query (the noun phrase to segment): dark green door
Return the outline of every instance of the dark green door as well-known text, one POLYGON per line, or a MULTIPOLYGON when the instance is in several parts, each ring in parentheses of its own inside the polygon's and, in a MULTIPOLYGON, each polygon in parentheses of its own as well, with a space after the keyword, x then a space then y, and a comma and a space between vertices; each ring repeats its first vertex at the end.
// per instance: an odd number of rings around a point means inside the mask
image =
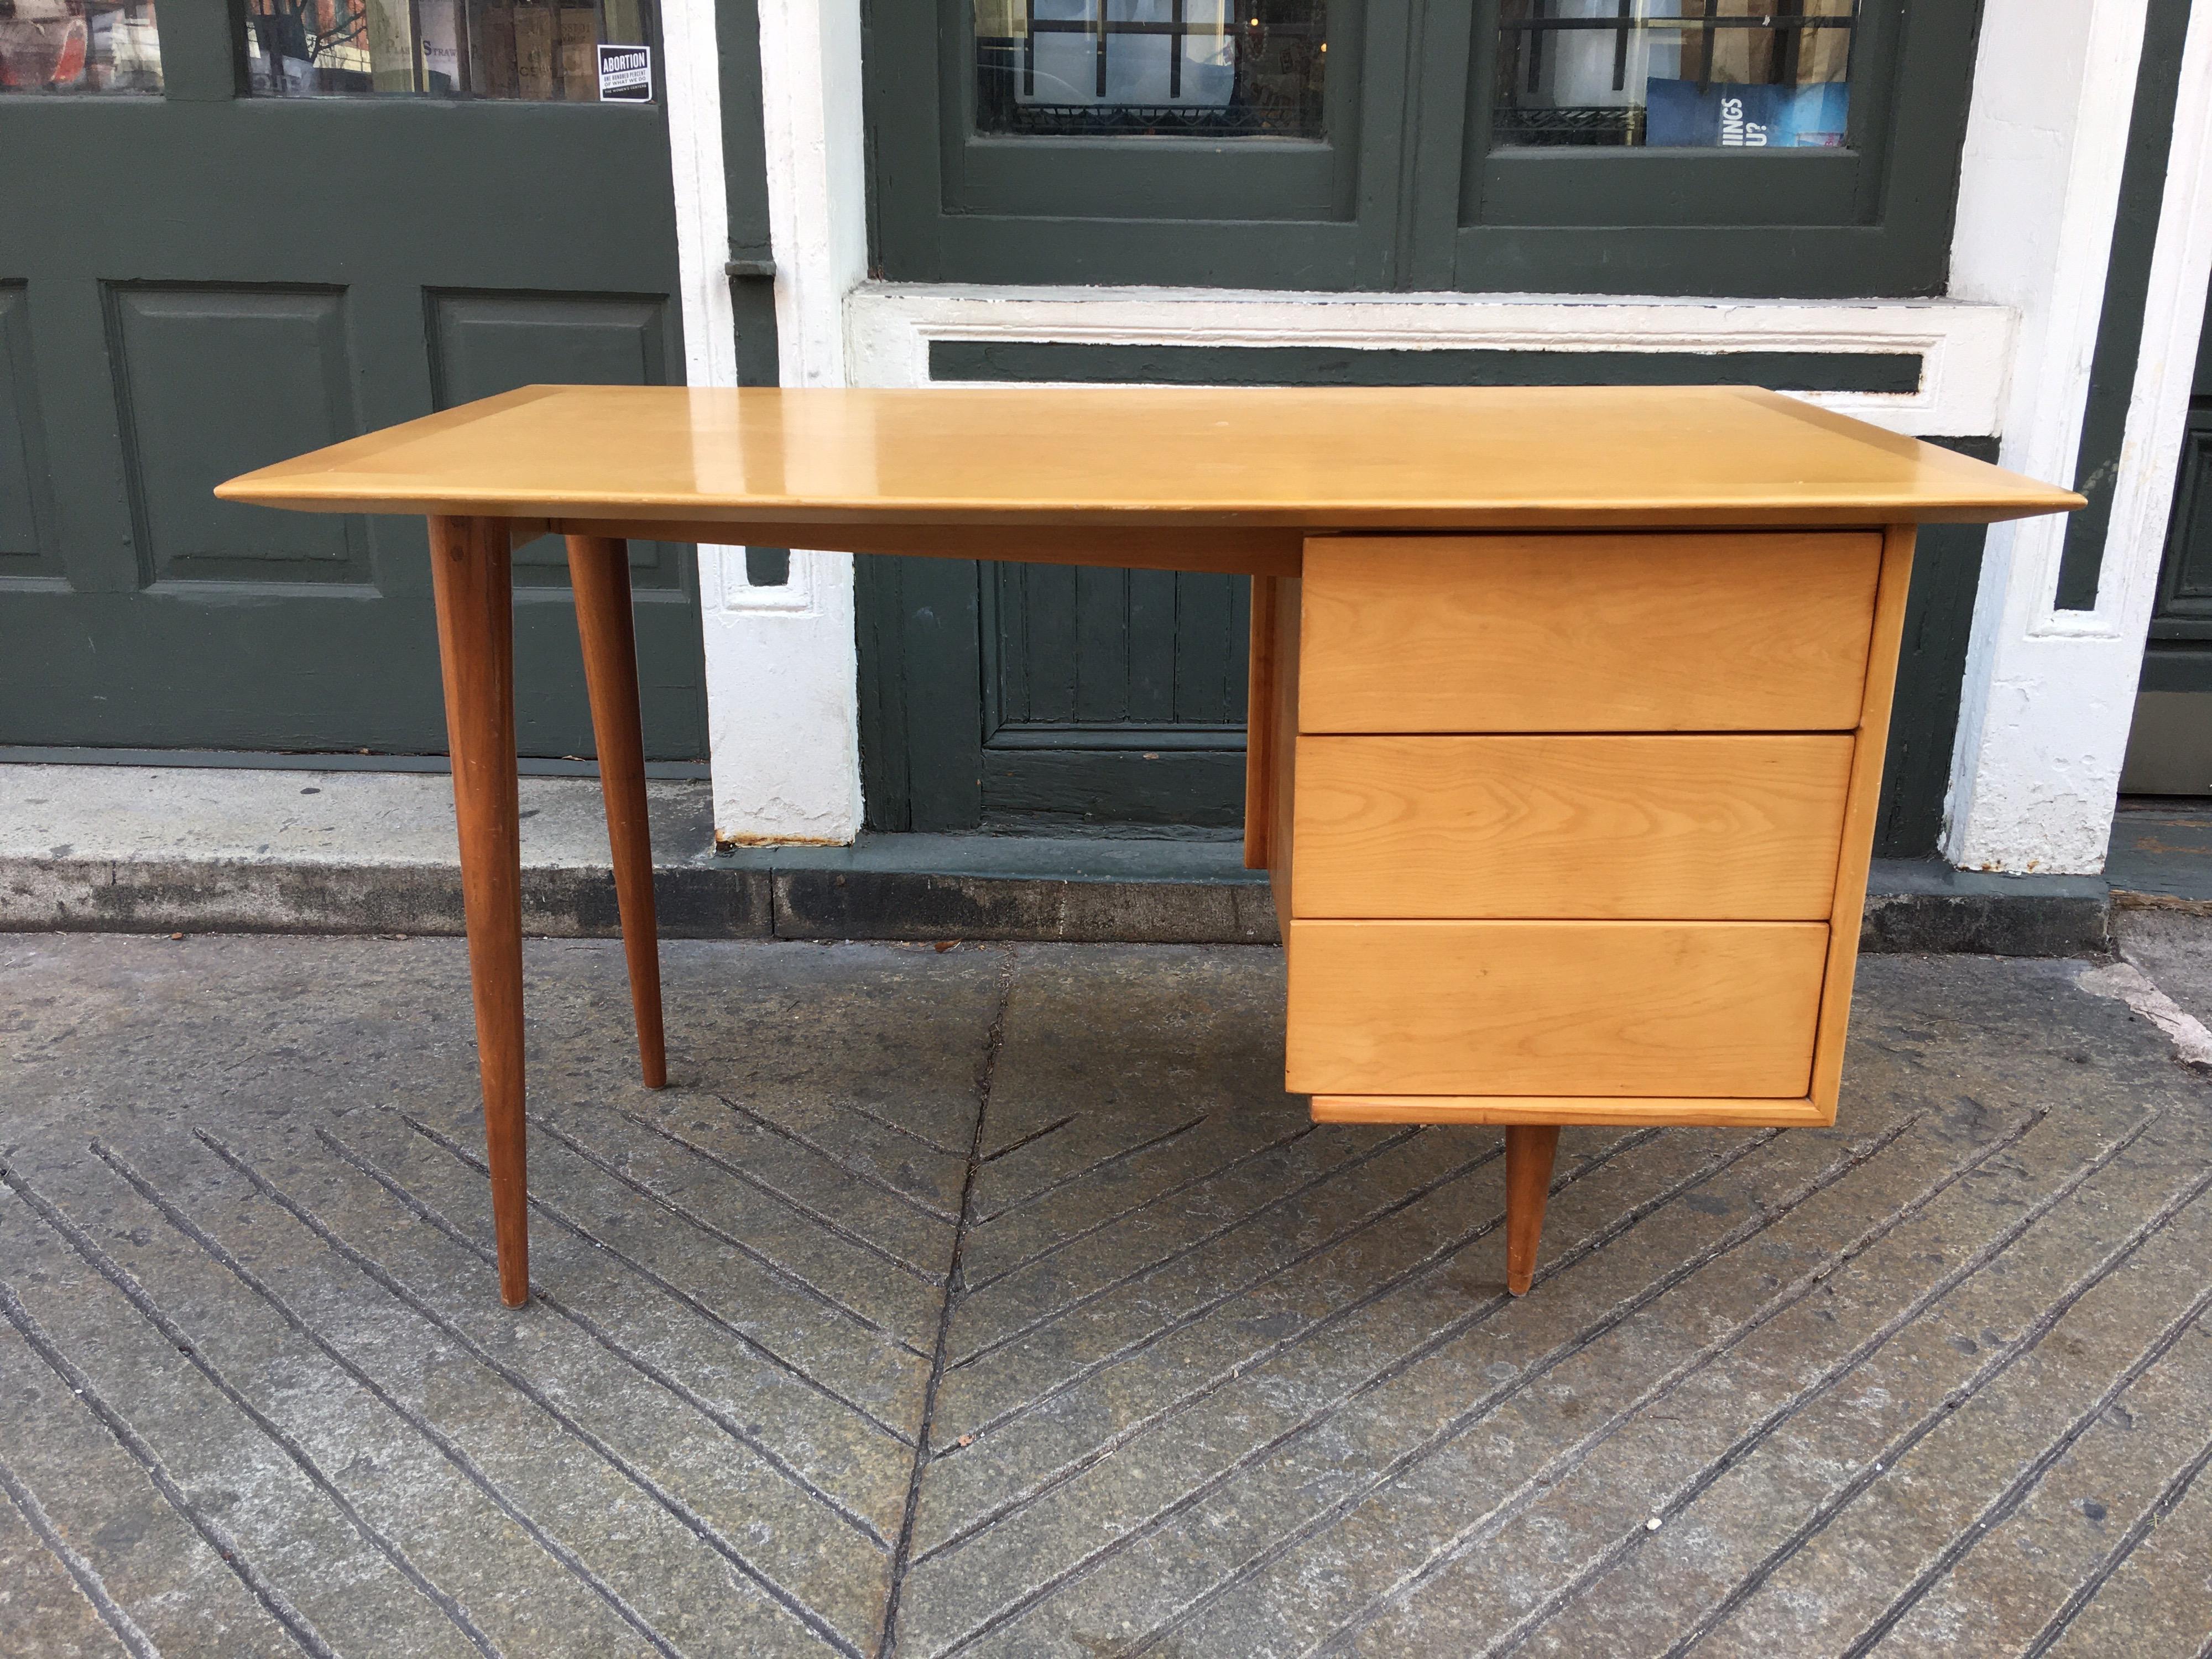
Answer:
MULTIPOLYGON (((420 521, 283 514, 215 501, 210 487, 233 473, 443 407, 534 381, 649 382, 683 378, 672 188, 653 17, 634 0, 579 5, 475 0, 254 0, 245 9, 151 0, 67 0, 76 55, 0 21, 0 64, 15 91, 0 94, 0 744, 439 752, 446 748, 424 529, 420 521), (647 101, 599 101, 599 90, 635 93, 637 59, 599 53, 600 41, 650 48, 647 101)), ((589 754, 592 742, 561 548, 550 539, 518 552, 516 620, 519 740, 526 755, 589 754)), ((687 548, 634 547, 647 754, 661 759, 704 756, 706 731, 693 556, 687 548)))
POLYGON ((1004 562, 863 557, 859 562, 864 788, 871 828, 900 830, 1095 829, 1117 825, 1228 830, 1242 823, 1249 582, 1243 577, 1004 562))

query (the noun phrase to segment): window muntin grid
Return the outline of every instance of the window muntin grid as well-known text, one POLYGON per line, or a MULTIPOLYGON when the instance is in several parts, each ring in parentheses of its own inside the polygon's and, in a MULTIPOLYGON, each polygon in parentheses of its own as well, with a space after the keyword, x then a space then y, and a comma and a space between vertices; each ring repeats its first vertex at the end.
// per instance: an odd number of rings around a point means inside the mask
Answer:
POLYGON ((1858 32, 1859 0, 1501 0, 1491 137, 1499 147, 1599 146, 1741 149, 1843 147, 1847 142, 1852 51, 1858 32))
POLYGON ((977 132, 995 135, 1068 137, 1166 134, 1317 139, 1323 137, 1322 94, 1327 64, 1326 0, 974 0, 977 132))

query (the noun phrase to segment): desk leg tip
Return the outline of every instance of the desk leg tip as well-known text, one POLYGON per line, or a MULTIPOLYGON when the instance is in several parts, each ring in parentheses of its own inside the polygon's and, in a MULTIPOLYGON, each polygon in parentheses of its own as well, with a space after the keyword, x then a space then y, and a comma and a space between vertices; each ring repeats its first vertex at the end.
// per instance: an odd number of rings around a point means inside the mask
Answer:
POLYGON ((1557 1125, 1516 1125, 1507 1127, 1504 1133, 1507 1174, 1507 1281, 1510 1292, 1516 1297, 1528 1292, 1533 1282, 1559 1131, 1557 1125))

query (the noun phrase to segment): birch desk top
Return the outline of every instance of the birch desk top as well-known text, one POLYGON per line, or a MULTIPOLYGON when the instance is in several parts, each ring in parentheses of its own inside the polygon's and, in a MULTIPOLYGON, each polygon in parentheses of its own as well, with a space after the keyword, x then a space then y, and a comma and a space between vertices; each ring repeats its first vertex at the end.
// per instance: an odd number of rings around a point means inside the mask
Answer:
POLYGON ((814 391, 534 386, 425 417, 242 476, 216 491, 224 499, 304 510, 781 526, 848 523, 1326 530, 1820 526, 2004 520, 2080 506, 2078 495, 1771 392, 1741 387, 1317 389, 977 388, 814 391))
POLYGON ((1863 893, 1917 523, 2007 520, 2081 506, 2080 496, 1769 392, 1742 388, 717 390, 530 386, 263 469, 221 486, 226 500, 310 511, 428 514, 460 842, 501 1295, 517 1306, 529 1297, 510 550, 545 532, 566 536, 646 1082, 666 1081, 627 538, 1239 573, 1253 576, 1245 862, 1270 871, 1289 963, 1285 1082, 1324 1120, 1504 1126, 1509 1288, 1528 1289, 1561 1123, 1822 1124, 1835 1118, 1863 893))

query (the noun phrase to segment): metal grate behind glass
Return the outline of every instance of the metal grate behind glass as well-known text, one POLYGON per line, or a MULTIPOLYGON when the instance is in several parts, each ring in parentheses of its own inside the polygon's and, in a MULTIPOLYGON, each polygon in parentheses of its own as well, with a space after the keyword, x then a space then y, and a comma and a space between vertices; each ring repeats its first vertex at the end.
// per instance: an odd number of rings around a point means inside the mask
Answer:
POLYGON ((1492 123, 1493 141, 1500 145, 1723 148, 1837 148, 1846 143, 1852 51, 1858 33, 1859 0, 1502 0, 1492 123))
POLYGON ((1316 138, 1323 136, 1322 97, 1327 57, 1326 0, 975 0, 976 131, 986 134, 1048 137, 1189 134, 1316 138))

